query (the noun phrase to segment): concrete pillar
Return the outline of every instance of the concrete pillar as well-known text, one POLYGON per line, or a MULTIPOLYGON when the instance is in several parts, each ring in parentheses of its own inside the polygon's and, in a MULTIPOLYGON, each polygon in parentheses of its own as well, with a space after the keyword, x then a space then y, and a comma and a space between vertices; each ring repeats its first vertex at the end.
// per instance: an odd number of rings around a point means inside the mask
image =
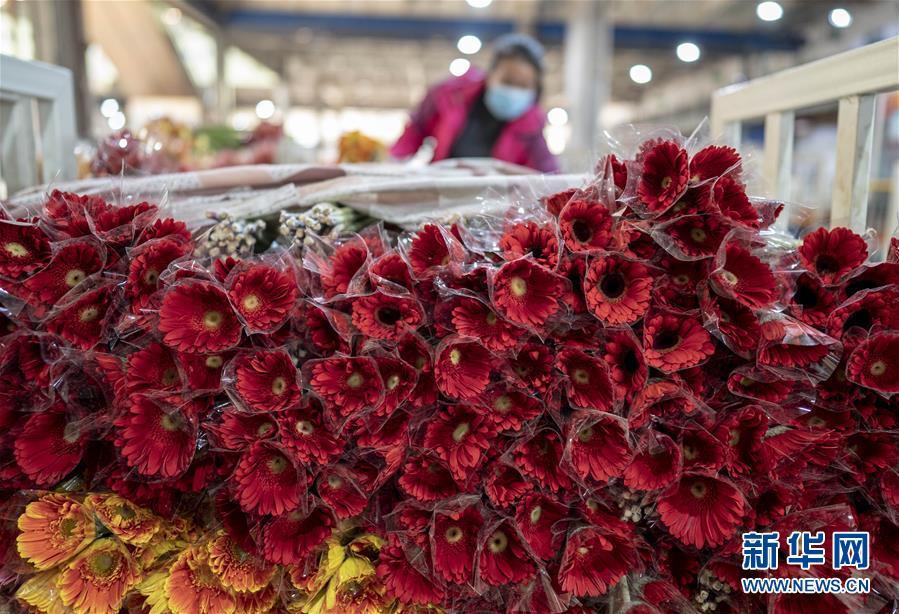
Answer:
POLYGON ((609 99, 611 91, 613 35, 610 19, 609 3, 597 0, 570 3, 570 16, 567 22, 564 49, 565 90, 571 133, 571 137, 564 155, 568 169, 591 169, 596 157, 600 131, 600 112, 609 99))

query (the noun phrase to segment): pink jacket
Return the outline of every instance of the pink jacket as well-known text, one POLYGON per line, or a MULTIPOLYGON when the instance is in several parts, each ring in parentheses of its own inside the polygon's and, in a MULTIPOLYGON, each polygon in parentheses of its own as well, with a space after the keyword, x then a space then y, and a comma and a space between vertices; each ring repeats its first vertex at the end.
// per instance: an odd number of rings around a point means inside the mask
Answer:
MULTIPOLYGON (((449 79, 433 87, 416 110, 412 114, 405 131, 389 152, 395 157, 401 158, 413 155, 420 147, 426 137, 436 137, 437 143, 434 157, 435 161, 447 158, 454 142, 464 127, 469 109, 485 88, 485 75, 473 69, 461 77, 449 79)), ((558 161, 549 151, 542 133, 545 121, 545 113, 535 104, 520 117, 506 125, 493 147, 492 156, 497 159, 529 167, 545 172, 558 172, 558 161)))

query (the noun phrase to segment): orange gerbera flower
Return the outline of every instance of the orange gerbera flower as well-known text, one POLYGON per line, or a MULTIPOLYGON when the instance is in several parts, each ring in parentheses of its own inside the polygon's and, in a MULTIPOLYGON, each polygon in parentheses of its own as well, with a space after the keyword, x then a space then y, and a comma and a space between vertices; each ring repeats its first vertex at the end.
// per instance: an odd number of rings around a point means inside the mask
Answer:
POLYGON ((39 569, 49 569, 71 558, 91 543, 96 535, 94 520, 88 510, 76 500, 60 494, 51 493, 46 495, 40 499, 29 504, 18 520, 19 535, 17 539, 17 546, 20 556, 39 569))
POLYGON ((123 544, 112 538, 104 538, 95 541, 72 561, 67 566, 59 575, 57 582, 62 602, 77 614, 85 613, 94 614, 116 614, 121 607, 126 593, 135 586, 140 578, 138 567, 123 544))
POLYGON ((137 506, 117 495, 111 494, 95 494, 86 496, 85 501, 92 509, 103 525, 122 541, 132 545, 141 546, 147 545, 161 527, 161 520, 146 509, 137 506))
POLYGON ((236 612, 243 614, 265 614, 271 611, 278 597, 278 593, 273 586, 270 584, 261 590, 256 592, 235 593, 234 596, 236 603, 236 612))
POLYGON ((257 592, 266 586, 271 580, 274 575, 276 568, 240 548, 224 531, 219 531, 215 537, 208 545, 208 563, 211 570, 220 580, 225 587, 238 592, 257 592))
POLYGON ((221 583, 219 579, 211 570, 208 563, 208 554, 205 547, 193 547, 182 552, 170 569, 169 576, 165 586, 169 609, 175 614, 199 614, 209 612, 220 614, 233 614, 236 610, 235 598, 221 583))

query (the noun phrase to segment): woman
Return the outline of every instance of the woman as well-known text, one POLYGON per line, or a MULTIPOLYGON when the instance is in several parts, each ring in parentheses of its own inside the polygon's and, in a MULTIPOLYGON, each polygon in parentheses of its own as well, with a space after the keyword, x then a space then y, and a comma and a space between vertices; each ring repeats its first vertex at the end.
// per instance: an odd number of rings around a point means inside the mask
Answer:
POLYGON ((547 172, 558 171, 558 161, 549 151, 542 133, 546 116, 538 104, 543 67, 543 49, 535 39, 519 34, 510 34, 498 39, 489 71, 486 75, 472 68, 465 75, 445 81, 432 88, 413 114, 403 134, 390 151, 395 158, 404 158, 415 154, 428 136, 437 140, 433 160, 462 157, 490 157, 547 172))

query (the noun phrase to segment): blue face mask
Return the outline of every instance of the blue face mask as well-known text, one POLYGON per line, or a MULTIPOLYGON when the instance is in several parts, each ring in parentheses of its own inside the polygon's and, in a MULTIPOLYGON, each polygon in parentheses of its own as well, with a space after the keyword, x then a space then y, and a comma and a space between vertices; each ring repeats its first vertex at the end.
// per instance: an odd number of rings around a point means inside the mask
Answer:
POLYGON ((504 121, 510 121, 516 119, 526 112, 533 104, 536 98, 534 90, 505 85, 491 85, 486 89, 484 100, 486 107, 495 118, 504 121))

